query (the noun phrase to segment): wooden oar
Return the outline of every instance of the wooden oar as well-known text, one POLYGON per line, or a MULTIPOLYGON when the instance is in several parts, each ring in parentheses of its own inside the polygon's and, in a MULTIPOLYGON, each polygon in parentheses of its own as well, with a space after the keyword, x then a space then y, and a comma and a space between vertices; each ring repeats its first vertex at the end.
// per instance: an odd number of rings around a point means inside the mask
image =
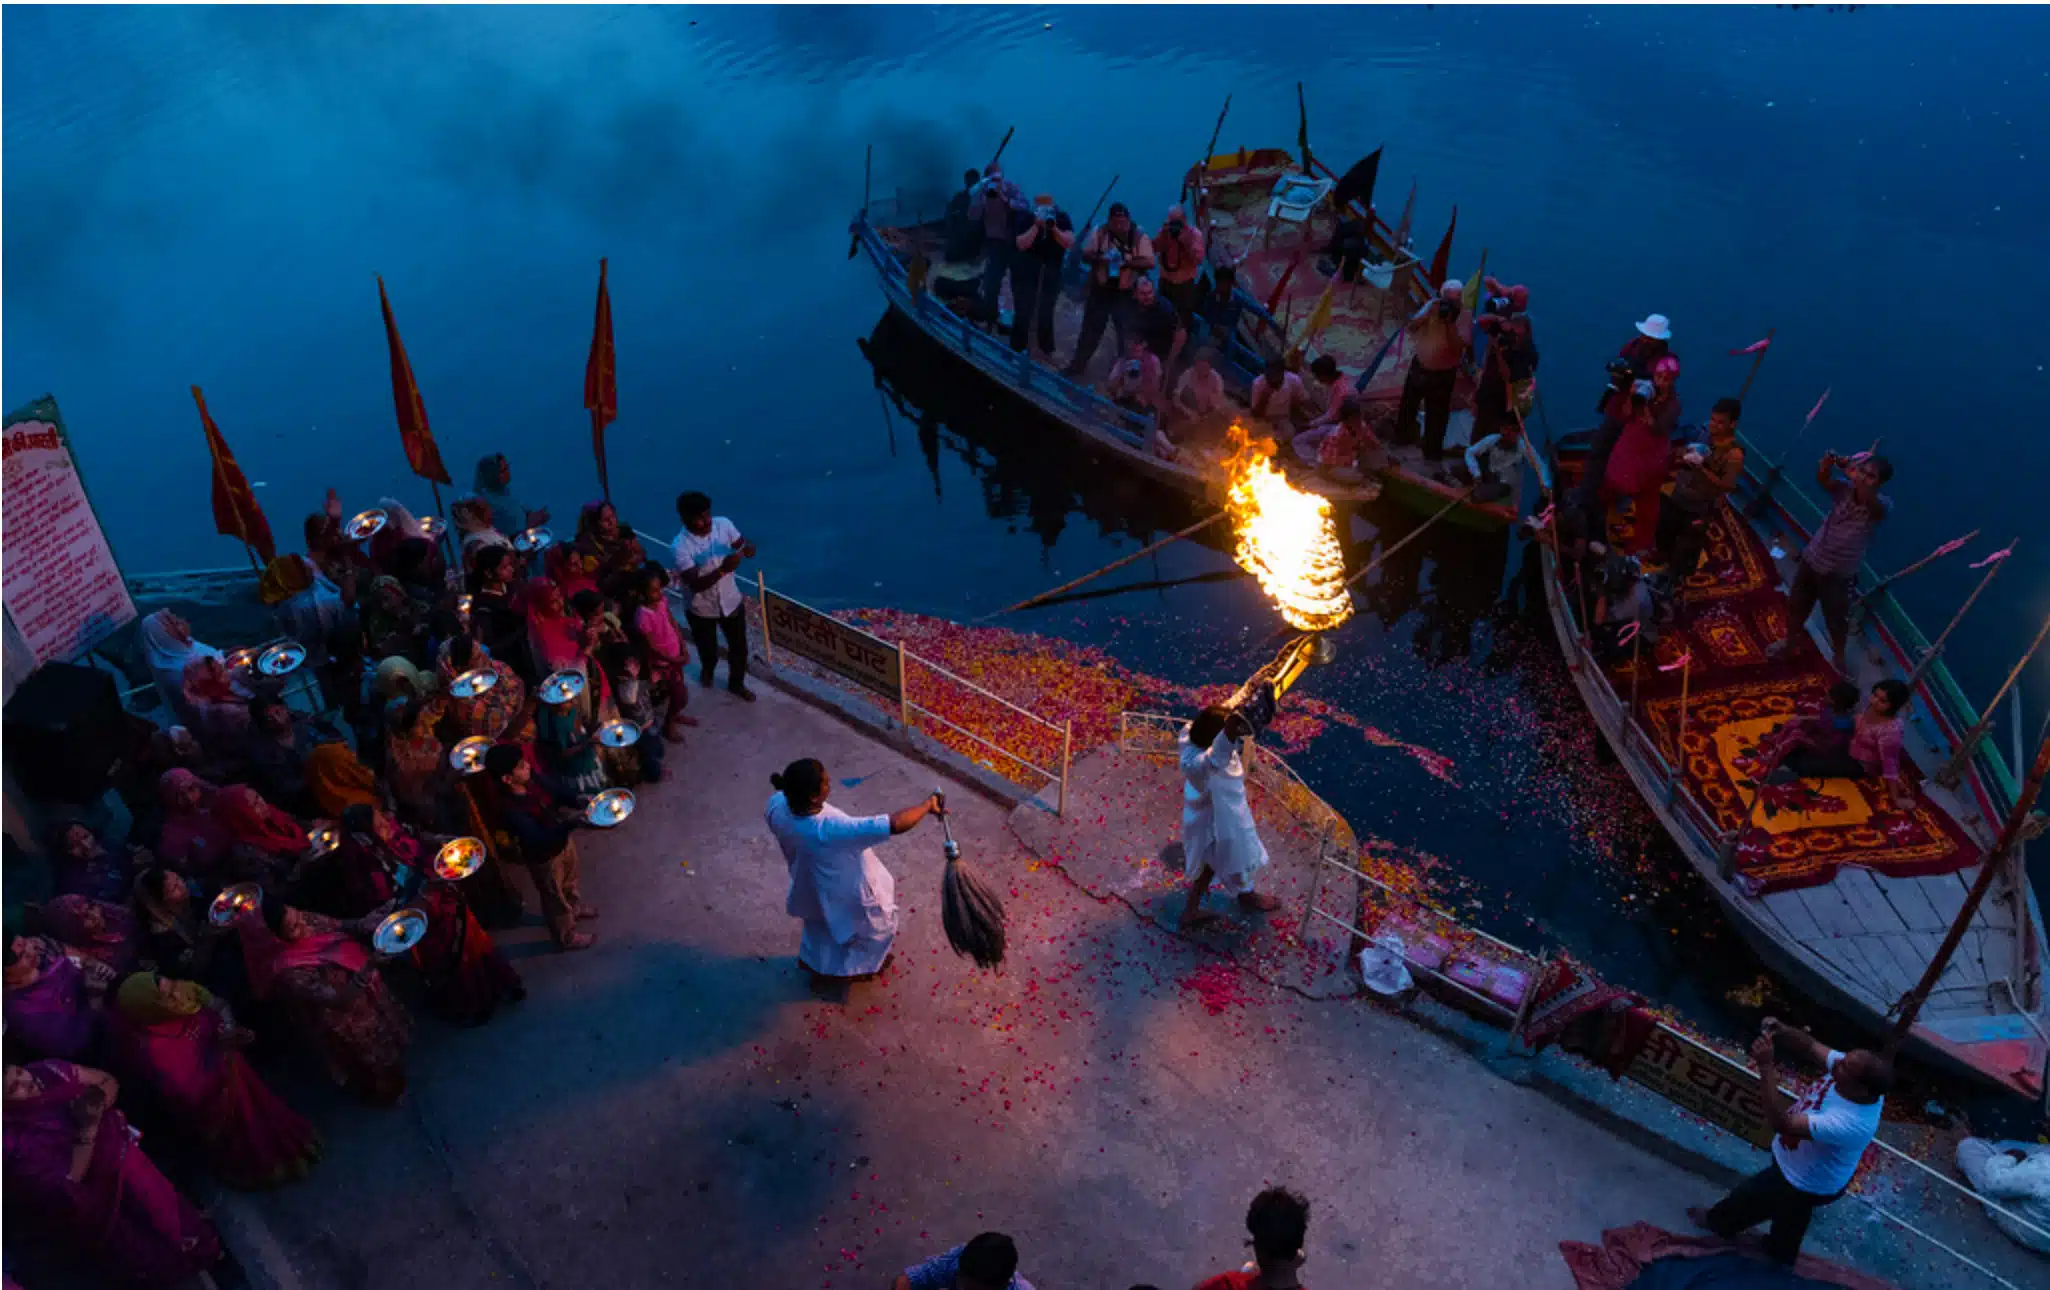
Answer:
MULTIPOLYGON (((1214 155, 1218 140, 1233 97, 1228 93, 1208 144, 1199 163, 1202 175, 1206 181, 1209 159, 1214 155)), ((1186 201, 1188 194, 1185 181, 1182 198, 1186 201)))
POLYGON ((1190 536, 1225 518, 1229 512, 1219 511, 1171 535, 1080 577, 1027 599, 973 620, 978 623, 1037 605, 1051 598, 1070 591, 1107 573, 1134 562, 1171 543, 1190 536))

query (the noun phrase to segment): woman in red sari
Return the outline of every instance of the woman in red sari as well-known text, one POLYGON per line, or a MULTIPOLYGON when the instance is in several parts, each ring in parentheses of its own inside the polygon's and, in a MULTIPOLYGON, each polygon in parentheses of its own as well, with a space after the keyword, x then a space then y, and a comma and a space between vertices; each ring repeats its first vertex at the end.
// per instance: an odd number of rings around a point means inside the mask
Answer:
POLYGON ((288 878, 290 871, 309 847, 308 832, 297 820, 271 804, 254 788, 236 783, 217 790, 213 799, 211 813, 232 841, 223 878, 255 881, 269 889, 288 878))
POLYGON ((261 911, 245 913, 238 925, 253 993, 258 999, 281 1002, 304 1038, 323 1053, 334 1081, 377 1105, 394 1105, 407 1087, 404 1060, 412 1020, 379 978, 371 952, 334 920, 297 910, 274 898, 264 900, 261 911))
POLYGON ((251 1039, 219 1001, 200 985, 144 972, 128 976, 119 987, 107 1022, 108 1042, 126 1079, 147 1086, 180 1124, 189 1127, 203 1146, 212 1171, 230 1185, 247 1190, 277 1185, 304 1177, 321 1155, 320 1137, 311 1124, 278 1099, 239 1052, 251 1039))
POLYGON ((180 1286, 218 1262, 222 1252, 217 1233, 204 1216, 182 1196, 147 1157, 123 1115, 112 1106, 119 1085, 102 1071, 53 1060, 5 1068, 4 1155, 10 1241, 16 1237, 15 1223, 26 1219, 36 1233, 90 1260, 100 1285, 145 1290, 180 1286))
POLYGON ((523 980, 473 913, 457 884, 430 879, 415 902, 430 918, 426 938, 410 952, 422 978, 429 1004, 447 1020, 471 1027, 488 1021, 502 1000, 522 1001, 526 996, 523 980))
POLYGON ((492 656, 482 643, 466 634, 452 637, 443 644, 438 656, 437 671, 445 714, 443 735, 452 744, 473 735, 498 740, 526 701, 526 685, 511 667, 492 656), (483 693, 466 699, 455 696, 450 687, 462 672, 488 668, 496 677, 496 683, 483 693))

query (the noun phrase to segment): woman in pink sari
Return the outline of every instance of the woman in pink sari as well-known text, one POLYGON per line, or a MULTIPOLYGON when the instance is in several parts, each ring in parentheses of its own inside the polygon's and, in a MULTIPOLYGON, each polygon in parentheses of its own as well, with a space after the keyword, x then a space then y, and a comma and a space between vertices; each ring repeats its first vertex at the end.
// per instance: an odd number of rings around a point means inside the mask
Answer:
POLYGON ((217 787, 187 769, 178 768, 166 771, 159 781, 159 792, 165 812, 156 852, 161 861, 176 871, 210 879, 230 857, 234 838, 210 811, 217 787))
POLYGON ((247 1063, 240 1051, 251 1039, 222 1004, 200 985, 142 971, 122 980, 107 1020, 109 1046, 126 1079, 148 1087, 181 1125, 188 1126, 203 1146, 213 1172, 231 1186, 254 1190, 303 1178, 321 1155, 320 1137, 313 1127, 275 1095, 247 1063))
POLYGON ((268 802, 256 789, 241 783, 220 788, 213 797, 211 815, 232 840, 224 878, 255 881, 269 889, 283 882, 309 847, 308 830, 294 818, 268 802))
POLYGON ((560 670, 581 670, 587 661, 584 622, 568 611, 566 594, 561 586, 549 579, 530 582, 527 594, 527 614, 530 648, 538 680, 560 670))
POLYGON ((264 900, 261 912, 248 911, 238 924, 253 993, 258 999, 282 1002, 304 1038, 323 1053, 334 1081, 379 1105, 394 1105, 406 1089, 405 1052, 412 1023, 403 1006, 386 990, 370 951, 333 920, 299 910, 273 898, 264 900))
POLYGON ((56 897, 41 908, 44 929, 68 949, 99 962, 117 976, 125 974, 134 968, 140 950, 134 914, 124 905, 101 901, 74 894, 56 897))
POLYGON ((222 1256, 218 1235, 207 1219, 176 1190, 144 1153, 124 1116, 112 1106, 119 1085, 104 1072, 55 1060, 5 1068, 4 1157, 8 1208, 16 1223, 25 1218, 39 1235, 90 1260, 100 1285, 145 1290, 180 1286, 210 1267, 222 1256))
POLYGON ((99 1020, 98 1000, 112 979, 112 972, 98 961, 70 952, 49 937, 14 936, 8 944, 4 982, 4 1020, 9 1046, 18 1044, 39 1057, 72 1058, 83 1054, 94 1038, 99 1020))
POLYGON ((437 674, 444 699, 444 736, 452 743, 476 735, 497 740, 524 705, 527 688, 517 673, 469 635, 457 635, 445 642, 438 655, 437 674), (456 697, 450 686, 465 670, 488 669, 496 676, 496 684, 481 694, 468 698, 456 697))

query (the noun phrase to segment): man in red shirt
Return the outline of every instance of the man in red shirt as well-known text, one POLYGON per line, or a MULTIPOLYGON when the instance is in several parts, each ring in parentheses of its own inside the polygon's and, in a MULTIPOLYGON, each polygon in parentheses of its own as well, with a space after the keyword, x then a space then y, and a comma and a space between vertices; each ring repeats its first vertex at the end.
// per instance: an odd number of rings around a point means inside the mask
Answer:
POLYGON ((1305 1260, 1303 1246, 1306 1235, 1309 1206, 1306 1198, 1278 1186, 1259 1193, 1252 1201, 1245 1217, 1256 1262, 1256 1269, 1222 1273, 1200 1283, 1195 1290, 1300 1290, 1299 1271, 1305 1260))

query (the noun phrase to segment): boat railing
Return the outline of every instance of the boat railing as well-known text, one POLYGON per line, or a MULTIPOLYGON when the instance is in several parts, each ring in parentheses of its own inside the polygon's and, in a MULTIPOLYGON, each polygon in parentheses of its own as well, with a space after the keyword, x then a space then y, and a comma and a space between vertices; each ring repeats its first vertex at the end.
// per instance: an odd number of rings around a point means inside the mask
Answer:
POLYGON ((1147 450, 1154 426, 1153 417, 1132 412, 1035 360, 1029 350, 1018 351, 939 301, 929 291, 911 291, 903 261, 879 233, 873 221, 874 202, 869 215, 856 217, 854 236, 868 254, 893 305, 912 317, 927 331, 992 378, 1020 392, 1051 413, 1112 436, 1131 448, 1147 450))

